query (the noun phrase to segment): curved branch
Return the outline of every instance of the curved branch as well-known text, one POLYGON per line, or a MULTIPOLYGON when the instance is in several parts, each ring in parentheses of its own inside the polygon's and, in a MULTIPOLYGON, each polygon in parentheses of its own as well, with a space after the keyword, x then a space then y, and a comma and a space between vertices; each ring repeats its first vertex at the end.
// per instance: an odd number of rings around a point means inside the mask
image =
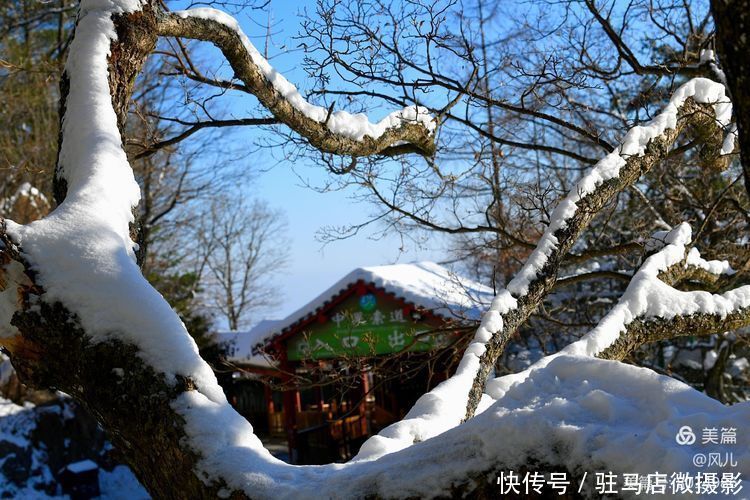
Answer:
POLYGON ((595 160, 571 151, 558 147, 541 144, 512 140, 500 137, 487 131, 482 127, 466 119, 450 113, 446 115, 451 119, 460 123, 488 139, 499 144, 526 150, 547 152, 553 154, 569 157, 588 165, 596 164, 595 160))
POLYGON ((404 209, 386 198, 371 181, 366 181, 365 185, 376 197, 380 203, 386 206, 391 212, 395 212, 401 217, 408 219, 421 226, 426 227, 434 231, 449 234, 461 234, 490 232, 498 234, 507 238, 515 244, 523 248, 532 249, 536 247, 533 244, 523 240, 499 226, 483 225, 449 227, 438 224, 426 218, 404 209))
POLYGON ((623 281, 629 281, 633 277, 629 274, 615 271, 592 271, 561 278, 557 280, 556 287, 562 287, 589 280, 609 279, 623 281))
MULTIPOLYGON (((60 153, 60 179, 69 184, 69 194, 51 215, 24 227, 8 222, 0 230, 0 321, 17 329, 0 329, 0 342, 8 348, 21 377, 35 384, 59 387, 89 407, 129 459, 134 469, 155 497, 175 497, 175 486, 187 498, 416 497, 441 491, 467 495, 483 487, 500 467, 512 468, 532 455, 528 436, 517 432, 516 415, 489 411, 462 428, 405 450, 386 449, 383 438, 370 441, 370 452, 390 453, 387 460, 365 460, 307 468, 290 466, 272 457, 253 433, 251 425, 230 407, 209 366, 199 358, 195 344, 168 303, 146 282, 136 264, 129 226, 133 221, 132 208, 138 201, 138 187, 122 147, 118 118, 124 116, 131 88, 127 77, 137 73, 147 53, 126 47, 139 41, 129 36, 151 30, 155 15, 136 0, 83 0, 68 67, 71 71, 60 153), (491 430, 510 436, 509 440, 484 440, 491 430)), ((613 196, 664 157, 681 129, 695 120, 709 119, 715 127, 719 113, 707 103, 724 95, 705 82, 690 82, 653 126, 628 135, 623 145, 582 180, 554 214, 553 221, 523 271, 495 301, 459 368, 460 373, 426 396, 404 424, 419 434, 408 445, 458 423, 452 416, 464 413, 456 398, 465 397, 474 378, 509 335, 552 286, 560 263, 586 225, 613 196), (413 421, 423 417, 421 426, 413 421)), ((592 468, 591 457, 600 440, 593 438, 577 458, 558 450, 573 450, 569 428, 558 427, 559 413, 518 409, 552 429, 533 436, 535 450, 552 459, 551 467, 581 464, 583 470, 592 468)), ((349 154, 366 154, 361 141, 335 135, 326 127, 317 146, 344 144, 349 154)), ((385 135, 406 130, 426 135, 424 124, 402 123, 368 143, 376 153, 394 145, 385 135)), ((539 386, 551 388, 559 373, 593 373, 558 357, 539 386)), ((220 23, 224 30, 216 36, 248 60, 240 35, 220 23)), ((288 101, 271 102, 271 107, 299 125, 310 125, 288 101)), ((573 425, 584 425, 589 414, 577 410, 573 425)), ((215 22, 184 20, 192 26, 213 27, 215 22)), ((609 368, 627 375, 631 367, 617 365, 609 368)), ((266 97, 278 99, 276 88, 267 88, 266 97)), ((572 388, 591 389, 575 379, 572 388)), ((152 50, 153 36, 141 48, 152 50)), ((597 372, 605 362, 593 360, 597 372)), ((652 379, 656 392, 663 381, 652 379)), ((316 125, 329 125, 325 115, 316 125)))
POLYGON ((617 255, 624 255, 630 253, 643 251, 643 246, 637 242, 629 242, 605 248, 587 250, 581 253, 569 254, 564 258, 564 264, 578 264, 601 257, 617 255))
POLYGON ((706 76, 711 74, 709 64, 697 65, 645 65, 641 64, 637 57, 630 48, 616 31, 607 18, 604 17, 596 6, 593 0, 585 0, 585 4, 589 11, 594 17, 614 46, 617 51, 620 58, 626 61, 636 74, 641 75, 649 75, 667 76, 682 75, 690 77, 706 76))
POLYGON ((609 347, 596 356, 600 358, 614 360, 622 360, 642 345, 653 342, 685 336, 706 336, 734 330, 750 325, 750 307, 745 307, 734 310, 726 315, 712 313, 696 313, 688 315, 679 315, 669 319, 662 318, 644 319, 637 319, 628 325, 627 330, 609 347))
POLYGON ((681 291, 673 286, 685 280, 695 280, 709 285, 728 284, 736 274, 726 262, 703 260, 696 249, 686 250, 691 238, 691 228, 683 222, 664 237, 665 246, 646 260, 636 273, 618 303, 599 323, 596 327, 579 341, 568 347, 566 351, 595 356, 603 359, 622 360, 643 344, 684 336, 704 336, 733 330, 750 325, 750 286, 745 285, 718 295, 703 290, 681 291))
POLYGON ((193 9, 191 10, 166 14, 160 18, 157 29, 159 35, 195 39, 210 42, 220 49, 229 62, 236 75, 269 111, 280 121, 308 140, 312 146, 325 152, 343 155, 364 156, 392 152, 395 146, 398 152, 416 152, 429 157, 435 152, 434 135, 435 123, 424 108, 412 107, 393 113, 377 124, 370 123, 363 115, 353 115, 340 111, 336 112, 307 103, 294 86, 272 68, 258 52, 241 30, 234 19, 219 11, 212 9, 193 9))
MULTIPOLYGON (((553 214, 551 223, 540 240, 536 249, 507 288, 498 294, 475 337, 472 357, 479 353, 479 360, 468 397, 466 419, 471 418, 479 405, 488 375, 512 335, 537 307, 554 286, 560 266, 566 254, 597 213, 621 191, 634 183, 642 174, 667 157, 674 142, 684 129, 715 130, 720 138, 731 117, 731 106, 725 96, 723 86, 705 79, 694 79, 684 85, 676 92, 667 108, 648 125, 631 129, 620 147, 597 164, 574 188, 558 206, 553 214)), ((702 137, 716 138, 717 134, 700 133, 702 137)))

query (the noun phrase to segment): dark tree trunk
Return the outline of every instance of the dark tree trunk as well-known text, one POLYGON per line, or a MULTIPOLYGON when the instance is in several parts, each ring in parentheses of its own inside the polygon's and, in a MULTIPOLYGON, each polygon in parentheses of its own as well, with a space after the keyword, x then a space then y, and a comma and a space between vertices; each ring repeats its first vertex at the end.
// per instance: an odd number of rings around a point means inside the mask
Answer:
MULTIPOLYGON (((35 275, 17 247, 6 237, 3 229, 0 233, 0 257, 3 264, 13 261, 22 263, 30 280, 25 286, 18 286, 20 309, 13 317, 12 323, 18 330, 19 336, 2 340, 20 379, 31 387, 60 389, 70 395, 98 419, 139 479, 154 498, 216 498, 220 485, 206 486, 195 473, 198 456, 185 446, 186 441, 181 418, 170 406, 171 401, 182 392, 194 389, 189 379, 180 380, 176 385, 168 383, 162 374, 154 371, 139 358, 135 347, 114 341, 92 344, 80 326, 77 317, 62 304, 44 302, 44 289, 33 283, 35 275)), ((120 131, 124 132, 134 81, 156 44, 156 9, 147 4, 142 11, 113 17, 118 40, 111 44, 109 63, 109 84, 120 131)), ((67 185, 63 170, 59 164, 55 176, 55 196, 58 204, 64 202, 67 185)), ((68 75, 62 75, 60 118, 62 124, 69 87, 68 75)))
POLYGON ((725 73, 729 92, 731 96, 735 118, 738 128, 740 155, 743 168, 746 190, 750 196, 750 35, 750 0, 711 0, 711 7, 716 27, 717 47, 722 68, 725 73))

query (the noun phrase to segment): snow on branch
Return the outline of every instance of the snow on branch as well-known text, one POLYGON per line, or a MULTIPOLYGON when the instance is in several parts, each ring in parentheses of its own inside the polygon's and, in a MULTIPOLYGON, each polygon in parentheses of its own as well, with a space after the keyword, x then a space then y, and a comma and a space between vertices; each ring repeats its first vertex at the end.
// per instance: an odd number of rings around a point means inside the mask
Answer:
POLYGON ((142 358, 170 378, 189 377, 214 400, 225 400, 212 371, 198 356, 195 344, 167 302, 149 285, 136 264, 130 229, 134 221, 132 209, 139 202, 140 190, 124 151, 110 85, 111 45, 118 39, 112 16, 135 13, 141 7, 137 0, 83 1, 65 69, 69 79, 69 91, 65 99, 65 115, 62 123, 58 173, 67 185, 67 194, 61 204, 45 218, 26 225, 6 221, 7 236, 20 248, 28 271, 34 273, 35 284, 43 289, 46 302, 64 304, 77 318, 88 335, 99 342, 114 338, 139 347, 142 358))
POLYGON ((159 21, 158 28, 160 36, 170 36, 208 41, 220 49, 229 62, 236 75, 275 117, 305 138, 315 147, 323 151, 342 155, 361 156, 377 154, 394 154, 412 151, 428 156, 434 153, 435 120, 424 107, 412 106, 392 113, 377 123, 371 123, 365 114, 353 115, 345 111, 336 111, 311 104, 305 100, 294 85, 274 69, 252 44, 235 19, 221 11, 209 8, 198 8, 165 14, 159 21))
POLYGON ((627 133, 619 147, 599 161, 573 188, 554 210, 549 224, 534 250, 516 276, 494 299, 471 343, 466 350, 455 375, 419 399, 403 420, 390 426, 364 444, 358 457, 371 459, 404 448, 456 426, 464 419, 471 418, 478 409, 486 408, 493 400, 484 393, 485 383, 493 366, 509 339, 555 285, 558 271, 567 253, 596 214, 618 194, 667 156, 674 142, 683 131, 699 133, 706 149, 721 155, 732 153, 735 141, 735 130, 731 124, 732 107, 722 85, 704 78, 696 78, 681 86, 661 113, 648 123, 634 128, 627 133), (457 401, 467 401, 467 408, 462 408, 457 401))
POLYGON ((682 223, 666 235, 664 248, 649 257, 635 274, 626 290, 614 308, 580 341, 573 344, 565 352, 597 356, 606 359, 621 360, 638 347, 646 343, 688 335, 708 335, 736 329, 750 324, 750 285, 745 285, 716 295, 702 290, 684 292, 671 286, 685 280, 697 280, 714 284, 722 278, 736 274, 726 261, 707 261, 701 258, 697 249, 686 250, 692 235, 689 225, 682 223))
POLYGON ((750 285, 744 285, 720 294, 714 294, 703 290, 691 291, 678 290, 673 286, 683 281, 696 279, 713 284, 734 276, 735 272, 726 261, 708 261, 701 258, 697 248, 688 248, 693 234, 688 223, 682 223, 670 231, 656 233, 647 245, 652 251, 654 242, 661 247, 646 259, 634 275, 629 285, 614 307, 599 322, 596 326, 577 341, 567 346, 559 352, 541 359, 525 371, 488 381, 487 393, 492 401, 502 400, 511 386, 525 380, 533 371, 544 369, 557 358, 567 356, 620 360, 645 343, 688 335, 711 335, 750 325, 750 285))
POLYGON ((618 148, 598 162, 576 185, 558 205, 552 214, 550 222, 536 248, 507 287, 498 294, 475 336, 469 355, 479 355, 479 365, 469 393, 466 418, 471 418, 480 403, 485 382, 494 362, 502 352, 509 338, 534 310, 555 284, 562 259, 596 214, 617 194, 666 157, 679 134, 688 128, 703 139, 703 148, 718 157, 733 152, 735 141, 735 132, 731 125, 732 107, 722 85, 704 78, 696 78, 684 84, 677 90, 664 110, 647 124, 635 127, 628 132, 618 148))

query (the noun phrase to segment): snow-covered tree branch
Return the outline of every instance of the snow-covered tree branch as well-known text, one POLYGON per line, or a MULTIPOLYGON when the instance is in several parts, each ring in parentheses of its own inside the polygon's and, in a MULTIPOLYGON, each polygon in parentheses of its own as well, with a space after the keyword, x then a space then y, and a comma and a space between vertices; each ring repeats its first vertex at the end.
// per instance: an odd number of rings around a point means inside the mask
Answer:
POLYGON ((750 289, 747 285, 728 290, 720 294, 714 294, 700 289, 685 291, 674 288, 679 282, 692 281, 704 286, 715 286, 722 281, 728 284, 735 273, 725 262, 703 260, 695 247, 686 251, 691 239, 691 229, 684 223, 665 235, 661 241, 665 246, 648 258, 633 277, 630 284, 618 303, 601 321, 588 337, 597 339, 597 345, 589 347, 589 351, 604 359, 621 360, 643 344, 689 335, 704 335, 719 334, 729 330, 737 330, 750 324, 750 289))
POLYGON ((218 10, 202 8, 166 14, 159 19, 157 29, 160 36, 172 36, 211 42, 221 50, 231 65, 236 75, 245 85, 277 119, 305 138, 315 147, 322 151, 341 155, 362 156, 377 154, 398 154, 412 151, 428 156, 434 152, 434 132, 437 125, 427 109, 418 107, 409 107, 393 113, 377 123, 371 123, 365 115, 352 115, 345 111, 328 109, 308 103, 291 83, 273 69, 255 48, 233 18, 218 10))
POLYGON ((480 356, 479 366, 470 393, 466 417, 471 418, 480 402, 486 379, 509 339, 536 308, 554 286, 562 260, 590 222, 612 198, 630 185, 668 155, 675 140, 685 130, 699 131, 707 139, 704 149, 714 151, 714 157, 733 152, 735 137, 730 131, 731 105, 721 85, 705 79, 694 79, 679 88, 665 110, 647 125, 635 127, 628 133, 619 147, 600 161, 578 183, 552 214, 552 219, 535 249, 514 279, 497 296, 475 338, 476 349, 480 356))

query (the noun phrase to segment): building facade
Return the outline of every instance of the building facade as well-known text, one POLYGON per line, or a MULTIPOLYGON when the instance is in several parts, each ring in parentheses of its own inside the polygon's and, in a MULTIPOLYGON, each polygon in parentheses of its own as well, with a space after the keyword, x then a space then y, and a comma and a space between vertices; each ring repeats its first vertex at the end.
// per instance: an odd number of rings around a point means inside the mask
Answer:
POLYGON ((238 410, 247 417, 259 433, 286 437, 292 463, 323 463, 346 460, 354 456, 364 440, 405 415, 419 396, 449 376, 483 309, 492 297, 492 290, 475 282, 461 278, 438 264, 424 263, 357 268, 297 311, 282 320, 262 322, 249 332, 226 332, 221 338, 229 344, 228 364, 237 370, 228 394, 238 410))

